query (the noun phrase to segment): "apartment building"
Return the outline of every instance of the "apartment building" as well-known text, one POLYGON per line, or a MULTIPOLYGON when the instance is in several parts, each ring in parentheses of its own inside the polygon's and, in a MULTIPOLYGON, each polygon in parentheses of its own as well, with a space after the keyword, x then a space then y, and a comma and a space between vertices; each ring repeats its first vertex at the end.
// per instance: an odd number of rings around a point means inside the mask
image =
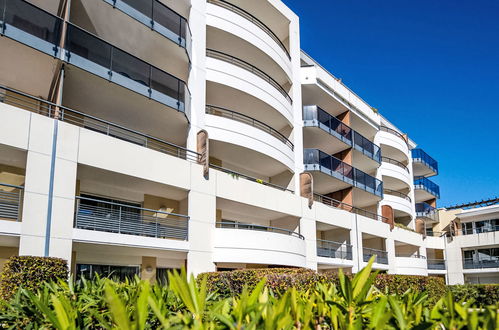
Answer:
POLYGON ((445 238, 426 232, 433 222, 439 187, 427 178, 438 172, 438 164, 408 137, 340 81, 300 49, 299 19, 279 0, 29 0, 0 0, 0 102, 0 257, 3 261, 11 255, 44 255, 67 259, 74 274, 111 273, 122 275, 138 274, 149 280, 163 275, 167 269, 186 267, 191 273, 253 267, 305 267, 322 271, 335 271, 340 268, 355 274, 373 254, 377 256, 374 268, 390 273, 445 276, 445 238))

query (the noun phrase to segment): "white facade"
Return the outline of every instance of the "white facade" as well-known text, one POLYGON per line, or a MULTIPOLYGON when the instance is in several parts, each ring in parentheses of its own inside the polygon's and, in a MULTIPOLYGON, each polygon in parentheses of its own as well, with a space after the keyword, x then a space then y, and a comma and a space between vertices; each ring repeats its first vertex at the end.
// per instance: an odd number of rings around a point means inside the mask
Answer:
POLYGON ((422 161, 413 167, 413 142, 340 81, 300 50, 299 18, 279 0, 237 1, 208 0, 154 1, 154 25, 146 11, 129 6, 123 1, 97 0, 43 1, 11 0, 6 5, 5 36, 0 40, 0 139, 0 201, 0 257, 3 261, 12 254, 64 257, 71 264, 73 272, 83 273, 91 267, 121 267, 151 279, 160 269, 185 267, 194 274, 221 269, 279 266, 305 267, 322 271, 345 270, 356 273, 373 254, 378 256, 374 267, 394 274, 445 275, 444 238, 427 236, 418 225, 415 204, 438 196, 426 189, 419 196, 412 177, 437 174, 422 161), (429 266, 427 259, 441 260, 444 269, 429 266))

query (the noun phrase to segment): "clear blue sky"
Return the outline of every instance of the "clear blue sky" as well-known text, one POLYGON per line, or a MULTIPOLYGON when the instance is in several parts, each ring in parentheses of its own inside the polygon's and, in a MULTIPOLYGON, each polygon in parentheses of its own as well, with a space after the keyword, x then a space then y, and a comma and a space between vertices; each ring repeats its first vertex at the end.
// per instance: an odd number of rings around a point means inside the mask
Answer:
POLYGON ((440 174, 431 179, 441 186, 441 198, 437 205, 442 206, 499 196, 499 0, 493 0, 319 0, 283 0, 300 17, 301 33, 301 46, 304 50, 345 83, 371 105, 379 109, 381 113, 412 138, 422 148, 439 162, 440 174))

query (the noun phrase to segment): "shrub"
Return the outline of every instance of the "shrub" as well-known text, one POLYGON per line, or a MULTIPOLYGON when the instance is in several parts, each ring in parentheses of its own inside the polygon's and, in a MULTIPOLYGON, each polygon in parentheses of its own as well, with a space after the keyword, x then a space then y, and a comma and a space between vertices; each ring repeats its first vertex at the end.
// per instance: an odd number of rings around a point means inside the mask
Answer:
POLYGON ((63 279, 67 279, 68 275, 68 269, 66 260, 50 257, 20 256, 13 256, 6 261, 1 277, 0 284, 0 297, 7 300, 15 293, 20 286, 29 290, 36 291, 44 282, 55 280, 59 278, 63 279))
MULTIPOLYGON (((230 271, 203 273, 198 276, 198 283, 205 275, 207 279, 207 290, 214 291, 223 296, 233 296, 241 293, 242 289, 245 285, 250 289, 254 288, 258 282, 265 278, 269 288, 276 292, 283 292, 293 287, 300 291, 304 291, 315 288, 318 283, 331 283, 338 284, 338 276, 334 273, 324 273, 320 274, 314 271, 307 269, 281 268, 269 268, 265 269, 249 269, 230 271)), ((374 286, 383 292, 390 294, 402 294, 409 289, 418 292, 428 291, 429 295, 429 301, 433 303, 445 295, 446 289, 445 284, 443 279, 434 277, 401 275, 378 274, 375 279, 374 286)))
POLYGON ((483 306, 495 304, 499 301, 499 284, 467 284, 463 285, 452 285, 447 287, 458 300, 464 300, 466 301, 473 300, 475 306, 483 306))

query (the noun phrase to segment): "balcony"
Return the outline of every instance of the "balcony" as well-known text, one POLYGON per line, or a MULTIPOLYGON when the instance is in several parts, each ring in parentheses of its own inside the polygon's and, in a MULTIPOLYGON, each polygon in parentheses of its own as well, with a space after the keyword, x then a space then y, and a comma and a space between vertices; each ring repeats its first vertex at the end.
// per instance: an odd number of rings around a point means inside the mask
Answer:
POLYGON ((269 232, 281 234, 292 236, 304 240, 304 237, 300 234, 296 232, 286 229, 268 226, 264 226, 260 225, 243 223, 231 221, 227 222, 222 221, 216 223, 216 227, 218 228, 246 230, 261 231, 269 232))
POLYGON ((191 56, 192 41, 192 37, 187 20, 172 9, 166 6, 161 2, 157 0, 147 0, 143 1, 135 0, 103 0, 107 3, 131 17, 144 25, 175 43, 179 46, 185 49, 189 57, 191 56))
POLYGON ((184 240, 188 240, 188 216, 149 209, 84 197, 76 196, 77 202, 75 220, 75 228, 89 230, 113 233, 168 239, 184 240))
POLYGON ((386 157, 384 156, 380 158, 383 163, 387 163, 392 164, 398 166, 398 167, 404 169, 409 175, 410 173, 409 168, 403 163, 392 158, 386 157))
POLYGON ((215 50, 211 49, 207 49, 206 54, 207 57, 222 61, 231 64, 247 71, 255 75, 270 85, 274 88, 286 99, 289 104, 292 104, 292 100, 285 88, 282 86, 275 80, 266 73, 253 65, 245 61, 225 53, 215 50))
POLYGON ((347 204, 326 196, 314 193, 314 200, 328 206, 340 209, 369 218, 379 221, 386 221, 386 218, 376 213, 372 212, 347 204))
POLYGON ((446 268, 445 260, 441 259, 427 259, 427 265, 429 270, 445 270, 446 268))
POLYGON ((10 88, 0 86, 0 94, 6 93, 0 100, 1 102, 15 106, 25 110, 49 117, 53 119, 57 108, 59 112, 59 120, 115 138, 145 147, 160 152, 176 157, 194 162, 197 162, 199 155, 198 153, 158 138, 90 115, 62 106, 58 106, 55 104, 10 88))
POLYGON ((332 241, 324 240, 317 240, 317 256, 321 257, 332 258, 344 259, 348 260, 352 260, 352 245, 332 241))
POLYGON ((403 199, 409 202, 411 202, 411 198, 407 194, 394 190, 385 188, 384 191, 383 189, 384 194, 395 196, 403 199))
POLYGON ((438 210, 434 207, 424 202, 420 202, 422 203, 417 203, 415 204, 416 216, 418 218, 422 218, 429 221, 433 222, 437 222, 439 221, 438 210))
POLYGON ((411 275, 428 276, 428 266, 426 257, 418 254, 409 255, 411 254, 403 254, 401 255, 396 255, 395 261, 396 263, 396 273, 403 275, 411 275))
POLYGON ((0 220, 17 221, 21 221, 21 211, 22 207, 23 191, 24 187, 20 186, 3 183, 0 183, 0 220))
POLYGON ((429 200, 435 198, 440 198, 440 193, 439 186, 430 180, 424 177, 417 177, 414 181, 415 192, 416 198, 416 202, 424 201, 429 200))
POLYGON ((363 248, 363 261, 367 263, 372 256, 376 256, 375 262, 381 264, 388 264, 388 255, 387 251, 385 251, 369 248, 363 248))
POLYGON ((225 108, 212 105, 206 105, 205 113, 208 114, 230 119, 249 125, 265 132, 269 134, 283 143, 292 150, 294 149, 294 144, 281 133, 275 129, 264 123, 258 120, 244 114, 230 110, 225 108))
POLYGON ((419 177, 426 177, 433 176, 438 174, 438 162, 421 149, 414 149, 410 152, 412 153, 413 165, 414 176, 419 177))
POLYGON ((492 259, 478 260, 465 258, 463 261, 463 268, 466 269, 474 269, 493 268, 499 268, 499 260, 498 258, 492 259))
MULTIPOLYGON (((355 187, 379 197, 383 197, 383 184, 381 181, 346 163, 317 149, 304 149, 304 160, 305 170, 307 171, 323 173, 344 183, 344 184, 333 188, 339 190, 349 186, 355 187)), ((332 187, 332 186, 322 180, 318 180, 316 187, 318 187, 318 193, 329 193, 330 191, 321 192, 321 190, 327 190, 327 186, 332 187)))

